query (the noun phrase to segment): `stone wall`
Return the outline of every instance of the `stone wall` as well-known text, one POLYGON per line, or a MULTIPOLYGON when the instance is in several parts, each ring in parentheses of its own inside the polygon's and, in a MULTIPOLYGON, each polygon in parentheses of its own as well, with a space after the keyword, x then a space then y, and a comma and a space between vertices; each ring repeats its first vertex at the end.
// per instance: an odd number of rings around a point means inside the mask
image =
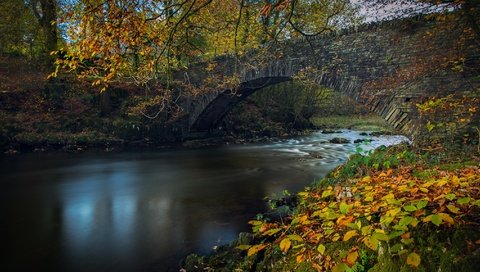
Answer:
POLYGON ((189 122, 191 130, 202 131, 214 128, 228 111, 239 102, 252 93, 269 85, 292 79, 306 67, 315 68, 311 78, 319 84, 327 86, 354 98, 384 118, 397 129, 407 134, 413 135, 416 128, 414 123, 416 112, 415 104, 420 102, 431 96, 439 96, 451 93, 476 90, 480 84, 477 76, 480 72, 478 42, 472 39, 465 39, 464 26, 459 23, 429 21, 423 18, 412 18, 373 25, 365 25, 358 29, 352 29, 311 39, 299 39, 276 45, 268 50, 268 54, 255 55, 252 51, 239 60, 232 56, 224 56, 217 59, 214 68, 207 71, 206 64, 197 64, 188 71, 190 83, 200 86, 206 85, 205 79, 213 74, 219 81, 233 77, 239 78, 240 85, 194 98, 189 103, 189 122), (463 67, 458 67, 460 61, 463 67))

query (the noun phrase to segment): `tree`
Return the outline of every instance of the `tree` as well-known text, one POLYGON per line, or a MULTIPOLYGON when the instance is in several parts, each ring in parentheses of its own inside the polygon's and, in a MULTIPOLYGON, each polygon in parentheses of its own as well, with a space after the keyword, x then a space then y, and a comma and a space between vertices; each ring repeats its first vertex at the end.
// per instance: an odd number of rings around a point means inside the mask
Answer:
POLYGON ((57 50, 58 42, 57 17, 57 0, 30 0, 30 5, 35 16, 37 18, 38 22, 42 29, 45 41, 45 53, 48 66, 53 66, 54 60, 55 60, 54 56, 50 56, 50 53, 57 50))
POLYGON ((0 2, 0 53, 27 56, 30 60, 37 58, 39 51, 43 50, 43 38, 38 33, 40 29, 32 12, 28 5, 22 0, 4 0, 0 2))
POLYGON ((147 1, 108 0, 104 1, 82 0, 65 9, 72 10, 62 20, 67 26, 68 45, 61 54, 64 58, 57 61, 58 67, 77 72, 81 77, 95 77, 94 85, 106 85, 117 77, 132 77, 143 83, 152 80, 166 81, 173 70, 187 67, 192 62, 211 59, 217 55, 232 54, 241 55, 249 50, 263 48, 267 42, 288 39, 301 35, 309 37, 330 31, 347 22, 347 18, 353 14, 350 1, 344 0, 302 0, 261 1, 255 0, 173 0, 163 1, 159 0, 147 1))

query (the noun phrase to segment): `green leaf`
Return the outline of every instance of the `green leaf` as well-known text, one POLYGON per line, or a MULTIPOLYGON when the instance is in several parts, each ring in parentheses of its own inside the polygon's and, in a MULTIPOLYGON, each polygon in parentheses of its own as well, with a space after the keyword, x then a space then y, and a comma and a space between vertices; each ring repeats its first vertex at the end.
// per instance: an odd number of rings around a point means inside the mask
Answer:
POLYGON ((401 250, 402 250, 403 245, 399 243, 398 243, 394 245, 390 248, 390 252, 395 253, 400 251, 401 250))
POLYGON ((431 222, 437 226, 441 226, 440 225, 442 222, 442 218, 437 214, 433 214, 428 216, 422 221, 426 222, 430 221, 431 222))
POLYGON ((416 206, 417 206, 417 210, 418 208, 419 210, 424 208, 428 205, 428 201, 426 200, 422 200, 418 202, 416 206))
POLYGON ((371 236, 372 237, 365 237, 364 242, 365 245, 369 248, 375 251, 377 251, 379 243, 379 242, 375 237, 371 236))
POLYGON ((451 201, 452 200, 456 198, 456 195, 452 193, 450 193, 446 195, 445 198, 451 201))
POLYGON ((426 125, 425 125, 427 130, 429 131, 427 132, 431 132, 435 127, 435 124, 429 121, 428 121, 426 125))
POLYGON ((377 240, 384 241, 388 241, 389 239, 388 235, 384 233, 383 233, 375 232, 377 233, 373 233, 372 236, 373 237, 377 239, 377 240))
POLYGON ((292 240, 299 242, 303 242, 303 240, 301 236, 296 234, 290 234, 292 235, 288 235, 288 239, 289 238, 292 240))
POLYGON ((399 221, 399 225, 406 226, 407 226, 413 221, 413 217, 409 216, 407 216, 403 218, 399 221))
POLYGON ((417 210, 417 207, 416 207, 412 205, 408 205, 408 206, 403 207, 405 211, 412 212, 417 210))
POLYGON ((349 266, 345 263, 340 263, 336 265, 332 270, 332 272, 345 272, 348 268, 349 270, 349 266))
POLYGON ((345 202, 341 202, 340 205, 340 212, 345 215, 348 213, 348 209, 349 207, 345 202))
POLYGON ((330 190, 327 190, 323 191, 323 192, 321 197, 324 198, 328 197, 332 195, 332 191, 330 190))
POLYGON ((401 225, 397 224, 397 225, 392 226, 393 229, 398 231, 402 231, 404 232, 408 231, 408 226, 401 225))
POLYGON ((406 232, 404 231, 395 231, 391 232, 388 236, 389 240, 393 239, 400 236, 406 232))
POLYGON ((252 245, 240 245, 236 247, 237 249, 244 250, 248 250, 251 246, 252 245))
POLYGON ((471 198, 469 197, 464 197, 457 200, 458 205, 459 204, 466 204, 470 202, 471 198))
POLYGON ((305 198, 310 194, 307 192, 299 192, 297 195, 300 197, 305 198))
POLYGON ((322 255, 323 255, 326 249, 326 248, 323 244, 319 244, 317 248, 317 251, 322 255))

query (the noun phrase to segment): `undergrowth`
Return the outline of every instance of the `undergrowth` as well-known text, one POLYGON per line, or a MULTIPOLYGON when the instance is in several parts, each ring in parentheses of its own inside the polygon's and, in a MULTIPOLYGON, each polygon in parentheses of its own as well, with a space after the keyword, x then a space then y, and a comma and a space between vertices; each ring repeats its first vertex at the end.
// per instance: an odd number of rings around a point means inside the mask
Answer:
POLYGON ((407 145, 388 148, 382 148, 363 156, 359 154, 353 155, 346 164, 337 168, 321 181, 297 194, 298 205, 290 217, 279 222, 264 219, 250 221, 255 238, 254 243, 239 245, 237 249, 246 250, 248 259, 262 253, 263 259, 256 264, 256 270, 283 271, 468 271, 475 271, 480 265, 480 234, 478 230, 480 205, 480 165, 477 157, 456 154, 428 153, 417 152, 407 145))

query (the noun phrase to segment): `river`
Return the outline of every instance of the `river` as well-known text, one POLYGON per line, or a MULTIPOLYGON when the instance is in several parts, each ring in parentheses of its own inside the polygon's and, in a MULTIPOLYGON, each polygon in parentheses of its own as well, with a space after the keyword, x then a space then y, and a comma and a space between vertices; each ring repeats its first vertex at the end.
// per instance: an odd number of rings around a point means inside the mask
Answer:
POLYGON ((336 134, 322 134, 318 132, 307 136, 270 143, 223 146, 213 148, 103 153, 94 151, 77 154, 59 153, 35 153, 0 157, 0 241, 4 249, 1 255, 2 271, 178 271, 180 260, 190 253, 208 254, 214 246, 228 243, 237 237, 239 232, 250 230, 247 220, 268 209, 262 199, 266 196, 281 195, 283 190, 296 192, 323 176, 336 166, 344 162, 355 150, 355 144, 333 144, 325 142, 334 137, 342 137, 350 140, 368 138, 374 141, 361 145, 362 149, 367 150, 383 145, 395 144, 407 139, 402 136, 366 137, 355 131, 344 131, 336 134))

